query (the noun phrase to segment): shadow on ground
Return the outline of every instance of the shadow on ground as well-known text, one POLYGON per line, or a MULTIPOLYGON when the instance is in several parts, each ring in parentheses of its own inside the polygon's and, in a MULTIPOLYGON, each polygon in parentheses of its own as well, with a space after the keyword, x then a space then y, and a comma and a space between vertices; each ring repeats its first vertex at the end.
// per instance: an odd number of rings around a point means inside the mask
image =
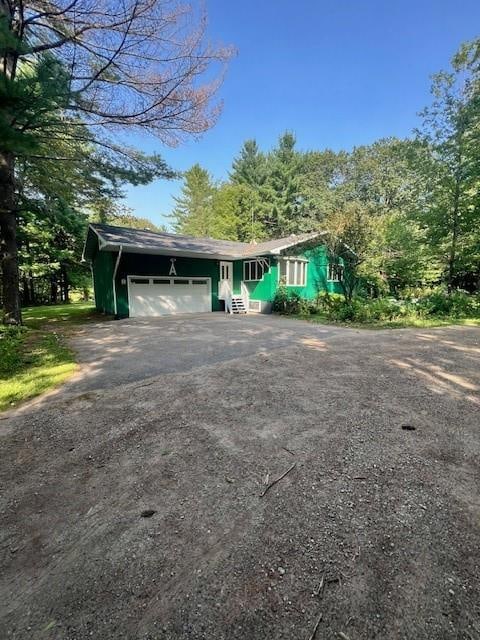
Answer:
POLYGON ((203 327, 201 318, 167 322, 158 332, 153 325, 127 322, 104 334, 84 333, 85 362, 93 374, 71 384, 70 392, 2 421, 2 560, 0 633, 4 638, 243 638, 307 638, 321 613, 317 637, 435 639, 480 638, 480 496, 479 369, 480 331, 474 328, 384 331, 335 330, 282 319, 211 320, 203 327), (296 462, 295 468, 261 498, 265 480, 277 478, 296 462), (154 374, 148 364, 142 375, 136 362, 155 359, 154 374), (155 511, 150 518, 140 517, 145 509, 155 511))

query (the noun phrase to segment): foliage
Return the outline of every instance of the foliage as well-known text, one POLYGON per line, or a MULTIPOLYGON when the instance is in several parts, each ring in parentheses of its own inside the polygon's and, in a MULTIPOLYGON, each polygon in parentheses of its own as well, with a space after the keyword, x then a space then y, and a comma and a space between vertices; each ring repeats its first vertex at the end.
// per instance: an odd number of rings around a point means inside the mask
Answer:
POLYGON ((265 238, 265 229, 255 215, 260 203, 258 192, 246 183, 223 183, 216 188, 212 200, 211 235, 216 238, 234 240, 245 242, 257 241, 265 238))
POLYGON ((431 152, 428 162, 418 166, 426 175, 431 186, 426 192, 425 203, 420 218, 428 229, 429 239, 444 267, 444 278, 450 290, 461 283, 467 271, 479 273, 480 213, 478 194, 480 183, 480 68, 478 61, 480 41, 463 45, 452 61, 452 69, 448 72, 441 72, 433 76, 432 90, 433 102, 422 113, 422 124, 417 133, 418 137, 431 152))
POLYGON ((424 296, 419 298, 416 304, 418 311, 427 316, 444 316, 457 318, 480 317, 480 295, 469 295, 467 292, 459 290, 449 293, 445 289, 439 288, 424 296))
MULTIPOLYGON (((165 144, 176 145, 189 135, 197 135, 209 129, 215 122, 220 111, 215 95, 221 81, 223 68, 233 52, 230 48, 214 47, 205 40, 206 19, 188 7, 162 0, 106 0, 93 9, 90 0, 39 2, 35 0, 12 0, 0 6, 0 198, 2 205, 0 220, 0 245, 4 318, 7 323, 20 323, 17 227, 17 212, 47 216, 60 205, 78 213, 98 197, 120 197, 122 184, 146 184, 156 178, 169 178, 174 174, 157 154, 149 156, 118 142, 120 133, 127 130, 151 134, 165 144)), ((68 291, 68 277, 63 273, 64 300, 68 291)))
POLYGON ((233 160, 232 167, 230 174, 230 181, 234 184, 246 185, 256 190, 260 189, 266 178, 267 162, 265 155, 261 153, 255 140, 246 140, 240 152, 238 157, 233 160))
POLYGON ((37 306, 23 309, 24 325, 30 329, 39 329, 43 327, 59 330, 61 326, 72 326, 79 323, 83 323, 91 319, 99 320, 91 301, 70 304, 37 306))
POLYGON ((460 291, 450 294, 444 289, 429 291, 419 298, 411 301, 383 297, 371 299, 356 297, 349 301, 339 294, 321 293, 314 302, 304 301, 282 289, 278 293, 274 310, 279 313, 310 319, 320 322, 329 322, 381 327, 434 326, 459 322, 470 324, 480 325, 480 295, 472 295, 460 291))
MULTIPOLYGON (((443 281, 450 289, 463 288, 471 292, 478 290, 480 285, 480 40, 463 45, 452 60, 451 70, 434 75, 432 87, 432 103, 422 113, 421 125, 411 139, 387 138, 346 151, 335 152, 331 150, 298 152, 293 133, 284 132, 275 148, 268 152, 260 150, 255 140, 247 140, 233 162, 229 183, 220 187, 227 192, 229 186, 243 185, 252 190, 254 210, 250 218, 256 229, 252 237, 275 237, 307 231, 325 230, 330 260, 346 263, 345 276, 342 285, 346 301, 351 303, 358 294, 400 297, 413 288, 434 287, 443 281)), ((237 229, 245 225, 245 212, 240 207, 230 206, 231 200, 219 198, 213 218, 225 224, 210 225, 211 233, 225 238, 236 239, 248 237, 237 229)))
POLYGON ((62 382, 71 375, 76 366, 72 351, 64 345, 60 337, 54 333, 47 333, 40 336, 28 336, 18 328, 14 328, 9 331, 0 331, 0 361, 2 365, 0 369, 0 412, 20 402, 38 395, 62 382), (16 355, 14 359, 7 357, 14 350, 16 355))
POLYGON ((34 397, 56 386, 68 378, 76 368, 74 354, 64 343, 64 332, 76 324, 91 319, 98 319, 91 304, 81 304, 56 305, 24 309, 25 327, 8 326, 0 327, 0 412, 20 402, 34 397))
POLYGON ((210 174, 198 164, 194 164, 183 176, 184 182, 180 196, 174 198, 175 202, 175 206, 172 215, 174 230, 178 233, 201 237, 206 237, 211 235, 212 225, 212 203, 214 191, 214 187, 210 174))
POLYGON ((282 285, 277 288, 272 306, 272 311, 279 313, 289 315, 314 313, 316 310, 316 305, 301 297, 297 291, 290 289, 283 285, 282 285))

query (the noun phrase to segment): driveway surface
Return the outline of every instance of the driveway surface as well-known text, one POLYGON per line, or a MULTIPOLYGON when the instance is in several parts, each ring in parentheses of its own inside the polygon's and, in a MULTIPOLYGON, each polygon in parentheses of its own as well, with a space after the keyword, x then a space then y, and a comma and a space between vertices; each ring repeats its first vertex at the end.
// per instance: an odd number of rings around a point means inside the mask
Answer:
POLYGON ((323 340, 339 333, 349 333, 349 330, 328 326, 315 326, 309 323, 273 316, 232 316, 221 313, 195 314, 154 319, 131 319, 87 325, 72 343, 78 354, 83 367, 80 375, 73 379, 64 389, 75 392, 115 387, 122 384, 168 373, 188 372, 200 367, 232 361, 311 340, 323 340))
POLYGON ((82 365, 79 375, 60 392, 0 419, 1 456, 0 603, 0 637, 22 639, 248 639, 309 639, 317 627, 315 639, 386 640, 480 640, 480 329, 459 327, 431 330, 361 331, 326 327, 273 317, 228 318, 220 314, 150 321, 126 321, 87 326, 74 340, 82 365))

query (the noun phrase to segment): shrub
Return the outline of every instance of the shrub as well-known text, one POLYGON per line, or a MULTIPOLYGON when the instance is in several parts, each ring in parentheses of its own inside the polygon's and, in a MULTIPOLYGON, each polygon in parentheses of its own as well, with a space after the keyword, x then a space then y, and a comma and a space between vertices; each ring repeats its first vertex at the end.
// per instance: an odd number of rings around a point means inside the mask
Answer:
POLYGON ((277 290, 273 303, 273 311, 279 313, 290 315, 290 314, 295 315, 300 314, 304 315, 314 313, 317 311, 317 307, 314 302, 304 299, 297 291, 288 289, 282 285, 277 290))
POLYGON ((444 288, 439 288, 420 298, 416 304, 418 311, 424 315, 431 316, 447 316, 460 318, 471 316, 475 317, 480 316, 480 297, 478 295, 471 295, 466 292, 461 290, 457 290, 449 294, 444 288))
POLYGON ((358 297, 349 302, 340 294, 335 294, 324 292, 319 293, 315 301, 309 301, 302 299, 296 291, 291 291, 284 287, 280 287, 274 301, 274 311, 286 314, 300 314, 304 315, 318 313, 335 322, 351 322, 364 323, 387 322, 393 321, 408 317, 412 320, 429 317, 450 317, 454 318, 475 317, 480 317, 480 295, 470 295, 463 291, 458 291, 448 294, 445 290, 439 289, 429 291, 420 298, 400 301, 393 298, 381 298, 367 299, 358 297))

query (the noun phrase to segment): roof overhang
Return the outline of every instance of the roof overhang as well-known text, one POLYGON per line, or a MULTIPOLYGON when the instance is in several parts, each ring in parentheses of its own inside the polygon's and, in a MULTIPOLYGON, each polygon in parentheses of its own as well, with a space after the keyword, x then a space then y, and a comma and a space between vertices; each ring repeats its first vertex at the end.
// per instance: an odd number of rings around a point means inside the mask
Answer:
POLYGON ((228 253, 221 253, 213 251, 200 251, 189 249, 182 249, 171 247, 154 247, 150 245, 134 244, 126 242, 114 243, 106 241, 94 226, 90 225, 88 231, 82 255, 82 261, 92 259, 96 250, 112 252, 118 252, 148 255, 158 255, 163 256, 221 260, 230 261, 269 256, 281 256, 283 252, 293 247, 304 245, 320 237, 328 235, 326 231, 313 232, 300 238, 293 236, 285 240, 282 245, 272 248, 266 247, 264 242, 252 246, 250 250, 228 253))
POLYGON ((202 259, 215 259, 229 261, 237 259, 239 257, 231 255, 207 252, 201 252, 184 250, 173 248, 154 248, 140 245, 114 244, 104 243, 103 246, 99 246, 100 250, 114 252, 119 251, 121 247, 123 254, 127 253, 155 255, 186 257, 202 259))

